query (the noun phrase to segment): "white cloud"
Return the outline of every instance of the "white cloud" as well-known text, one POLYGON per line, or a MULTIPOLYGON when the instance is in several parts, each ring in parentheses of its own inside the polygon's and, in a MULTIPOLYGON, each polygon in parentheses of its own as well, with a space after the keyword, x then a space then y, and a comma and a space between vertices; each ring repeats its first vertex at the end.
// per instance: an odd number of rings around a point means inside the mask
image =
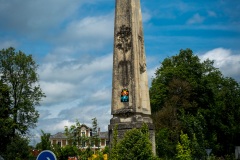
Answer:
POLYGON ((65 126, 69 126, 68 127, 74 124, 75 123, 68 120, 63 120, 58 123, 53 125, 54 126, 49 126, 49 130, 58 130, 63 131, 65 126))
POLYGON ((55 134, 59 132, 64 132, 64 127, 67 126, 69 127, 70 126, 76 123, 74 121, 70 121, 67 119, 42 119, 40 118, 36 128, 31 130, 31 134, 32 136, 30 137, 31 141, 30 144, 34 146, 41 141, 41 137, 42 133, 41 130, 45 133, 50 133, 51 135, 55 134))
POLYGON ((40 119, 44 119, 48 118, 51 114, 49 110, 38 110, 40 118, 40 119))
POLYGON ((148 22, 152 17, 150 13, 148 12, 143 12, 142 15, 142 21, 144 22, 148 22))
POLYGON ((107 43, 112 42, 113 36, 113 31, 114 27, 113 26, 114 24, 113 13, 109 13, 111 14, 93 17, 86 17, 83 19, 71 22, 66 28, 60 36, 53 39, 54 43, 58 43, 63 45, 66 46, 66 45, 82 51, 89 50, 90 47, 92 49, 90 50, 103 48, 107 43))
POLYGON ((102 130, 107 130, 107 124, 109 124, 111 116, 110 111, 111 107, 110 103, 107 105, 99 105, 93 104, 95 105, 91 105, 81 106, 83 107, 78 106, 73 108, 63 110, 59 113, 59 117, 61 117, 64 119, 69 119, 72 121, 73 121, 77 118, 80 122, 85 124, 91 127, 92 118, 96 117, 98 121, 98 123, 102 130), (68 116, 71 115, 71 117, 68 116))
POLYGON ((83 62, 80 60, 72 58, 68 58, 68 60, 64 61, 63 60, 59 62, 53 61, 42 64, 39 69, 39 74, 41 78, 40 84, 47 97, 44 99, 43 104, 45 105, 49 103, 53 103, 65 101, 70 101, 68 100, 81 97, 85 94, 81 91, 83 91, 88 94, 94 94, 90 92, 94 92, 96 94, 95 90, 101 89, 100 86, 104 87, 104 85, 110 85, 107 83, 111 83, 112 63, 112 53, 104 56, 95 58, 87 62, 83 62))
POLYGON ((5 41, 0 39, 0 49, 4 49, 2 48, 6 49, 10 47, 16 47, 18 44, 18 42, 14 40, 5 40, 5 41))
POLYGON ((64 127, 67 126, 69 127, 70 126, 76 123, 74 122, 76 121, 71 121, 67 119, 43 119, 45 120, 40 120, 38 124, 38 125, 42 127, 43 128, 38 128, 35 130, 35 134, 36 132, 40 132, 40 130, 42 130, 46 133, 56 134, 58 132, 64 132, 64 127))
POLYGON ((84 62, 80 59, 76 59, 68 57, 68 59, 62 59, 62 61, 53 61, 45 63, 40 66, 39 72, 41 79, 41 80, 46 81, 44 80, 51 81, 73 81, 75 82, 85 78, 92 75, 97 74, 101 72, 106 72, 111 70, 112 68, 112 54, 108 54, 103 56, 94 58, 91 60, 84 62))
POLYGON ((99 101, 109 101, 111 98, 111 90, 107 88, 103 88, 103 89, 97 91, 91 95, 91 100, 92 98, 95 102, 96 100, 99 101))
POLYGON ((47 96, 44 100, 46 104, 46 102, 50 103, 57 102, 60 100, 63 100, 63 97, 65 100, 70 98, 75 94, 73 93, 75 86, 73 84, 61 82, 45 82, 43 81, 39 84, 41 84, 41 89, 42 87, 43 92, 47 94, 47 96))
POLYGON ((72 58, 70 58, 74 52, 75 50, 74 48, 67 46, 61 46, 59 45, 58 47, 54 48, 52 52, 47 54, 45 58, 44 57, 44 62, 42 63, 48 63, 55 62, 53 63, 57 62, 68 61, 72 60, 72 58))
POLYGON ((198 13, 197 13, 193 15, 194 16, 190 18, 187 22, 187 24, 199 24, 203 22, 205 18, 203 17, 198 13))
POLYGON ((3 0, 0 2, 1 6, 0 13, 0 19, 5 22, 0 24, 4 25, 3 26, 16 30, 25 34, 25 36, 34 35, 41 35, 42 31, 46 31, 46 29, 57 27, 65 20, 73 16, 84 1, 72 0, 70 4, 69 1, 63 0, 50 0, 52 1, 44 0, 38 1, 26 0, 22 1, 14 0, 8 1, 10 0, 3 0))
MULTIPOLYGON (((234 51, 230 49, 220 48, 216 48, 201 54, 198 54, 200 59, 203 61, 204 60, 209 59, 214 61, 214 66, 220 70, 223 74, 224 76, 231 77, 240 82, 240 51, 234 51)), ((155 65, 157 66, 152 66, 150 69, 149 67, 147 73, 148 71, 149 85, 151 81, 152 80, 150 79, 155 77, 155 73, 159 65, 155 65)))
MULTIPOLYGON (((81 124, 85 124, 90 127, 92 126, 92 118, 96 117, 98 121, 98 125, 101 129, 101 131, 107 131, 108 129, 108 125, 110 121, 111 116, 110 109, 110 103, 107 105, 93 105, 79 106, 79 104, 73 107, 69 108, 65 107, 66 108, 60 108, 58 112, 60 113, 55 116, 56 117, 52 117, 44 118, 40 117, 39 121, 36 128, 31 132, 35 135, 36 135, 35 140, 39 141, 40 136, 42 130, 46 133, 56 134, 58 132, 64 132, 64 126, 70 126, 76 124, 76 120, 78 120, 81 124)), ((40 113, 47 113, 49 112, 45 110, 41 110, 40 113)), ((64 105, 71 105, 71 103, 67 104, 64 105)))
POLYGON ((147 71, 149 79, 154 78, 155 77, 155 73, 157 69, 159 66, 155 66, 155 67, 148 69, 147 71))
POLYGON ((234 53, 232 50, 223 48, 218 48, 211 50, 199 56, 203 60, 207 59, 214 60, 214 65, 215 67, 220 69, 220 71, 224 74, 222 75, 232 77, 234 78, 240 82, 240 57, 239 53, 240 51, 237 51, 238 54, 234 54, 234 53))
POLYGON ((209 11, 207 12, 209 17, 217 17, 217 14, 213 11, 209 11))

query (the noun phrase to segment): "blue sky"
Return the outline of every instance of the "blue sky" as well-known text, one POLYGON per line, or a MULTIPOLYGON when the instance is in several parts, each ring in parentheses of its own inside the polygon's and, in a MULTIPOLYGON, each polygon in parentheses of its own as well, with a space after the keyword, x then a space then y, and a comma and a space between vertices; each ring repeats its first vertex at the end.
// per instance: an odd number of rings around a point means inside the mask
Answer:
MULTIPOLYGON (((11 46, 28 54, 32 54, 39 65, 38 73, 40 77, 40 84, 47 97, 42 101, 42 105, 36 108, 40 114, 39 121, 36 128, 32 131, 33 137, 33 143, 37 142, 41 129, 52 134, 63 131, 65 125, 72 125, 77 118, 80 122, 91 126, 91 119, 95 117, 97 118, 102 131, 106 131, 111 117, 110 113, 112 73, 112 63, 114 14, 115 0, 26 0, 22 1, 16 0, 0 0, 0 48, 6 48, 11 46)), ((149 80, 153 77, 156 69, 165 58, 178 54, 180 49, 190 48, 197 55, 203 60, 207 58, 215 61, 215 66, 219 68, 225 76, 230 76, 240 81, 240 0, 200 0, 196 1, 184 0, 173 0, 169 1, 159 0, 141 0, 146 54, 149 80)))

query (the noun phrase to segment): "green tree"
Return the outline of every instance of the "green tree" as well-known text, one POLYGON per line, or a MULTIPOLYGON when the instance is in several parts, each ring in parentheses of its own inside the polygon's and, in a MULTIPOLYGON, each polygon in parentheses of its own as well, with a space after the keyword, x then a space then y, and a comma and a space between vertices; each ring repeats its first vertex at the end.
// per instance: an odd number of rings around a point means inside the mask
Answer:
MULTIPOLYGON (((92 157, 93 151, 92 153, 91 149, 94 145, 98 147, 100 147, 100 140, 98 132, 98 125, 97 120, 98 119, 94 118, 92 120, 91 136, 89 137, 86 135, 82 135, 81 130, 81 126, 82 126, 78 120, 76 120, 76 124, 72 125, 69 127, 65 126, 65 134, 68 138, 69 146, 74 147, 80 149, 84 147, 89 147, 85 150, 81 150, 83 151, 77 150, 80 152, 75 152, 77 157, 78 154, 82 159, 86 159, 92 157)), ((62 149, 57 149, 56 151, 59 155, 63 155, 64 152, 66 152, 62 149)), ((102 155, 102 152, 99 152, 99 155, 102 155)))
POLYGON ((119 142, 117 145, 117 151, 118 159, 121 160, 142 160, 153 159, 152 145, 150 141, 149 136, 148 128, 147 124, 143 124, 142 128, 141 129, 137 129, 135 128, 130 130, 126 132, 123 139, 119 141, 119 142))
POLYGON ((36 149, 45 150, 51 150, 52 146, 51 148, 50 135, 51 137, 50 133, 45 133, 42 129, 41 131, 42 135, 41 136, 41 142, 40 142, 36 145, 36 149))
POLYGON ((68 139, 70 146, 76 146, 80 147, 82 143, 81 127, 81 125, 79 121, 77 120, 76 119, 76 123, 75 125, 71 125, 70 128, 67 126, 65 126, 65 133, 64 131, 65 135, 69 138, 68 139))
POLYGON ((192 160, 190 145, 190 141, 187 134, 184 134, 182 131, 180 137, 180 143, 179 141, 176 147, 177 153, 176 158, 179 160, 192 160))
POLYGON ((57 159, 60 160, 65 160, 63 158, 67 159, 63 156, 65 155, 61 152, 63 152, 62 149, 64 149, 60 146, 56 144, 54 144, 51 150, 56 156, 57 159))
POLYGON ((17 134, 13 137, 12 137, 10 142, 7 146, 7 147, 4 158, 7 160, 21 160, 28 159, 30 155, 30 149, 28 145, 29 144, 29 140, 27 138, 23 137, 21 137, 21 136, 17 134))
POLYGON ((14 149, 14 145, 18 144, 17 142, 13 142, 13 140, 18 139, 20 144, 22 141, 22 137, 26 137, 27 134, 30 128, 35 128, 37 120, 39 116, 38 112, 35 110, 35 106, 39 104, 41 100, 45 95, 41 90, 38 84, 37 66, 31 55, 27 55, 21 51, 15 52, 15 48, 9 47, 11 48, 0 50, 0 154, 6 154, 9 150, 14 149))
POLYGON ((203 115, 202 115, 200 111, 194 116, 191 114, 186 114, 183 110, 182 112, 182 116, 179 118, 183 127, 181 128, 184 128, 186 133, 190 139, 191 140, 190 149, 191 147, 192 157, 195 158, 200 159, 205 155, 206 151, 205 152, 206 144, 205 145, 206 138, 205 133, 207 133, 208 132, 204 131, 204 127, 207 124, 203 115))
POLYGON ((239 132, 240 134, 240 126, 238 125, 240 121, 240 85, 236 81, 231 78, 222 78, 221 80, 220 78, 218 85, 213 87, 214 92, 215 96, 215 102, 214 106, 210 106, 208 111, 206 109, 205 115, 206 119, 210 122, 208 130, 215 134, 215 142, 216 140, 217 142, 217 147, 214 147, 214 144, 210 144, 210 146, 217 155, 221 155, 222 153, 229 154, 233 153, 234 149, 235 146, 240 145, 239 132), (211 114, 209 115, 207 114, 210 109, 211 114))
POLYGON ((240 98, 240 92, 239 83, 232 78, 224 77, 220 71, 213 66, 214 62, 210 60, 201 61, 189 48, 185 50, 180 50, 179 54, 165 59, 155 73, 156 77, 152 79, 152 84, 150 90, 150 101, 152 109, 153 118, 156 129, 156 136, 159 136, 163 138, 165 143, 161 142, 159 137, 156 137, 157 154, 161 157, 167 156, 160 150, 163 148, 168 148, 170 152, 165 152, 168 156, 172 155, 172 151, 177 152, 171 149, 178 143, 180 136, 180 132, 181 130, 188 135, 189 139, 195 143, 190 145, 191 147, 195 147, 193 154, 196 157, 202 157, 204 154, 204 148, 208 147, 212 148, 214 153, 219 155, 230 154, 234 151, 234 145, 240 145, 239 138, 240 128, 237 124, 240 120, 240 108, 239 104, 240 98))
POLYGON ((7 49, 2 49, 0 52, 0 80, 9 87, 9 96, 12 102, 10 106, 6 106, 10 109, 9 114, 13 121, 11 134, 14 135, 17 133, 22 135, 26 134, 29 128, 35 128, 37 120, 39 116, 38 112, 35 110, 35 106, 38 105, 41 100, 44 96, 44 94, 38 84, 37 66, 31 55, 27 55, 21 51, 15 52, 14 48, 11 47, 7 49))
POLYGON ((96 117, 92 119, 92 136, 90 140, 91 141, 91 145, 92 147, 95 143, 95 146, 99 148, 100 146, 100 140, 98 131, 98 127, 97 118, 96 117))
POLYGON ((75 146, 70 146, 68 145, 62 148, 61 149, 61 155, 60 153, 61 156, 57 158, 60 160, 67 160, 69 156, 70 157, 75 157, 79 155, 79 151, 77 147, 75 146))
POLYGON ((202 76, 208 72, 212 72, 215 68, 210 69, 204 72, 204 68, 208 66, 205 65, 211 62, 207 61, 203 63, 201 63, 199 58, 193 54, 191 50, 187 49, 188 50, 181 50, 179 55, 174 56, 164 59, 160 67, 155 72, 156 77, 152 81, 152 85, 150 89, 150 97, 152 112, 155 113, 167 105, 174 105, 174 107, 188 109, 189 112, 194 112, 194 110, 201 101, 203 104, 205 99, 200 99, 208 93, 202 91, 204 86, 202 86, 201 80, 202 76))
POLYGON ((11 109, 10 108, 11 102, 9 94, 9 89, 7 85, 5 84, 0 80, 0 155, 4 153, 6 151, 7 145, 10 141, 12 136, 13 122, 12 118, 10 116, 11 109))
POLYGON ((175 142, 171 139, 171 136, 173 131, 172 131, 167 128, 163 128, 159 130, 158 130, 155 137, 156 141, 156 151, 157 155, 164 159, 170 159, 175 156, 176 152, 175 142))
POLYGON ((112 144, 109 145, 111 145, 110 156, 110 160, 118 160, 118 150, 117 146, 118 142, 118 133, 117 128, 118 130, 118 125, 115 125, 114 127, 113 136, 113 140, 112 144))

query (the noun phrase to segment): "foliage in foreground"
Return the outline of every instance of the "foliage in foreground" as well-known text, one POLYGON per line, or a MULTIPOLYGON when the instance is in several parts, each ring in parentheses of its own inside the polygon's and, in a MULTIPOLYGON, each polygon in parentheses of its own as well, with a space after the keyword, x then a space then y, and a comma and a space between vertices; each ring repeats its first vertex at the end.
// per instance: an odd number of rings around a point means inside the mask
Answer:
POLYGON ((11 140, 9 144, 7 146, 6 151, 7 152, 3 153, 4 159, 9 160, 19 160, 28 159, 26 158, 30 157, 30 149, 28 145, 29 144, 29 140, 27 138, 23 137, 22 137, 19 135, 15 135, 11 140))
POLYGON ((180 136, 180 143, 179 141, 176 147, 177 152, 176 157, 176 159, 181 160, 192 160, 190 145, 190 141, 187 135, 188 134, 183 134, 183 131, 180 136))
POLYGON ((42 135, 41 136, 41 142, 40 142, 36 145, 36 149, 43 150, 51 150, 51 146, 50 137, 51 136, 50 133, 45 133, 42 129, 41 131, 42 135))
POLYGON ((115 126, 114 133, 114 138, 113 136, 114 141, 112 147, 113 145, 113 147, 110 154, 111 157, 109 158, 112 160, 145 160, 154 159, 153 153, 152 150, 152 145, 150 140, 149 137, 148 127, 147 124, 143 124, 142 128, 141 129, 137 129, 135 128, 130 130, 126 132, 122 140, 117 141, 117 131, 115 126))

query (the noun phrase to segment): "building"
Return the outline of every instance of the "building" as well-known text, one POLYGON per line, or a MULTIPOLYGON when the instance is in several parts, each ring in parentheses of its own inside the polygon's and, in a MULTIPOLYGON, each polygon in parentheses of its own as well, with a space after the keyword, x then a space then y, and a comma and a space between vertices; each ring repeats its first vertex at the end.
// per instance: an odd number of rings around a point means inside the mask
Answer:
MULTIPOLYGON (((108 132, 100 132, 100 127, 98 130, 97 135, 95 135, 92 133, 92 129, 87 126, 83 124, 82 124, 79 129, 79 135, 77 136, 81 137, 80 144, 77 144, 77 146, 81 149, 85 149, 89 147, 92 149, 98 149, 102 150, 103 149, 107 146, 108 142, 108 132), (96 140, 93 142, 94 137, 98 137, 98 140, 96 140)), ((55 134, 50 136, 50 140, 52 145, 59 145, 60 147, 64 147, 67 145, 71 145, 72 142, 71 141, 63 132, 59 132, 55 134)))

